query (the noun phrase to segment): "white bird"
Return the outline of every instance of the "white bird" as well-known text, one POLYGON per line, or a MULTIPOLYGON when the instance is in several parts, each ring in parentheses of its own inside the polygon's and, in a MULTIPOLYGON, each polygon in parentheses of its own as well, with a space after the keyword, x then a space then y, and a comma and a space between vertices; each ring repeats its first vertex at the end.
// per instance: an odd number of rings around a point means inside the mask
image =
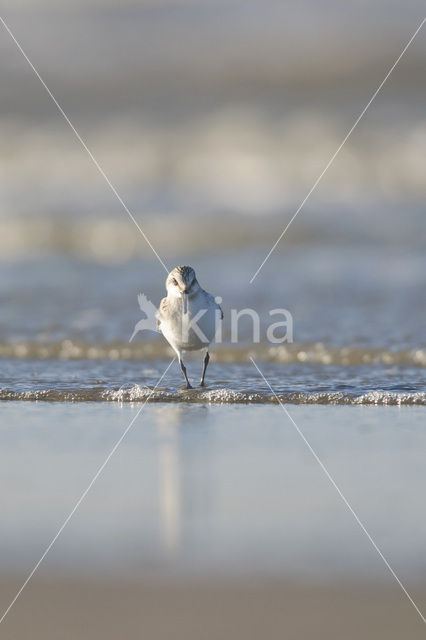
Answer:
POLYGON ((204 380, 209 358, 209 346, 216 334, 216 322, 223 319, 223 311, 213 296, 202 289, 197 280, 194 269, 188 266, 178 266, 169 273, 166 281, 167 297, 162 299, 157 314, 157 328, 164 336, 178 356, 181 370, 185 379, 187 389, 192 388, 187 377, 186 368, 182 360, 182 351, 194 351, 205 349, 200 386, 204 386, 204 380))

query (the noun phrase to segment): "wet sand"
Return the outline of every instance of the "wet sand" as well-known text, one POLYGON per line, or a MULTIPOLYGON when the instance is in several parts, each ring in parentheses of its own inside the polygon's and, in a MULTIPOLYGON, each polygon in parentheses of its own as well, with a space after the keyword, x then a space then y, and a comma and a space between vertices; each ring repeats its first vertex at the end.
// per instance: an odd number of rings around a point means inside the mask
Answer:
MULTIPOLYGON (((270 582, 180 582, 160 581, 137 583, 71 580, 44 576, 35 578, 22 595, 1 626, 2 640, 20 640, 27 638, 34 640, 80 640, 132 638, 187 640, 217 640, 226 638, 250 640, 287 638, 305 640, 309 638, 333 640, 383 639, 390 640, 425 638, 425 625, 397 586, 386 589, 346 585, 329 587, 294 585, 270 582)), ((0 581, 0 599, 2 608, 6 607, 23 579, 16 576, 0 581)), ((419 604, 426 603, 426 589, 414 593, 419 604)))

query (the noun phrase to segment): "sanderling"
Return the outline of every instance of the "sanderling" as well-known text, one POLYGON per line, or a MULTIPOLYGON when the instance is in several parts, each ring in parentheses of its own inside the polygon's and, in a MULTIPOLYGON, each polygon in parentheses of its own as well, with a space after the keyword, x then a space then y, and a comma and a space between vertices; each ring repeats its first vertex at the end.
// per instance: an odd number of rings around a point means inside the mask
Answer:
POLYGON ((206 350, 204 358, 200 386, 204 386, 204 381, 206 370, 209 360, 209 346, 215 336, 216 328, 216 320, 223 320, 223 312, 213 296, 202 289, 197 280, 194 269, 188 266, 178 266, 171 271, 166 280, 167 297, 162 299, 157 314, 157 329, 163 334, 178 356, 180 367, 186 382, 186 388, 191 388, 182 359, 182 351, 206 350))

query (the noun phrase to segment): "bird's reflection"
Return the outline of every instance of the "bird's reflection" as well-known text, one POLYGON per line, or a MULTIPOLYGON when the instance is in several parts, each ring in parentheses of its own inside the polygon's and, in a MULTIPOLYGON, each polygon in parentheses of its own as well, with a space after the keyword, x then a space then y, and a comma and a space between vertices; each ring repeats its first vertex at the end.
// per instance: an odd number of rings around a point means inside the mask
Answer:
MULTIPOLYGON (((200 417, 197 411, 188 411, 187 407, 171 405, 158 408, 157 415, 159 486, 159 507, 161 536, 166 553, 171 556, 176 556, 181 547, 182 537, 185 484, 183 478, 183 458, 185 454, 185 431, 182 427, 190 425, 193 417, 198 424, 200 417)), ((186 499, 192 502, 191 497, 187 495, 186 499)), ((191 464, 189 459, 186 463, 191 464)))
POLYGON ((162 533, 164 546, 168 553, 174 554, 179 547, 181 531, 181 494, 180 471, 180 460, 178 442, 178 433, 172 416, 162 414, 158 425, 159 437, 158 457, 159 461, 159 501, 162 533))

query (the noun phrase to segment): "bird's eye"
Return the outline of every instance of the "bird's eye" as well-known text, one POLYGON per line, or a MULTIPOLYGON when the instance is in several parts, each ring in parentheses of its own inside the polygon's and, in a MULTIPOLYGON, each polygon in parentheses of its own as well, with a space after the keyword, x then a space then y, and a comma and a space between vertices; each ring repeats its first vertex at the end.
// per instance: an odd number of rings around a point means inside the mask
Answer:
POLYGON ((172 284, 176 286, 178 285, 178 283, 176 279, 174 277, 172 280, 172 284))

